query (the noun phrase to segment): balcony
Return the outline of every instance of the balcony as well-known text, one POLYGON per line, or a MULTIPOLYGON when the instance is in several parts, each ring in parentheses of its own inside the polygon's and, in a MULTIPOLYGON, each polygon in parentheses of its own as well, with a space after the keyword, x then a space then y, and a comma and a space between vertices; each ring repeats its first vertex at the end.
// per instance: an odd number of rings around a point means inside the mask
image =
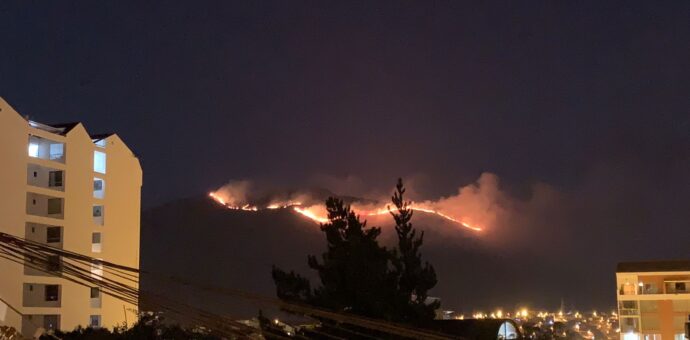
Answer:
POLYGON ((61 276, 62 264, 62 260, 60 256, 52 255, 48 256, 47 260, 35 260, 32 258, 25 258, 24 270, 24 274, 28 276, 61 276))
POLYGON ((690 280, 675 280, 671 281, 665 281, 664 286, 666 294, 690 294, 690 280))
POLYGON ((630 333, 636 333, 640 331, 640 322, 639 318, 635 317, 621 317, 620 320, 620 332, 621 334, 630 333))
POLYGON ((26 198, 27 198, 26 207, 26 213, 30 215, 60 219, 64 219, 64 199, 57 197, 28 192, 26 198))
POLYGON ((629 283, 622 284, 619 288, 618 295, 648 295, 671 294, 690 294, 690 279, 681 279, 677 280, 664 280, 662 285, 660 282, 655 282, 649 283, 640 281, 637 285, 629 283))
POLYGON ((646 283, 640 282, 638 285, 638 295, 662 294, 664 294, 664 292, 662 288, 657 286, 655 283, 646 283))
POLYGON ((29 283, 23 283, 23 307, 61 307, 61 289, 60 285, 29 283))
POLYGON ((639 315, 639 309, 638 302, 636 301, 619 301, 619 314, 622 316, 635 316, 639 315))
POLYGON ((55 330, 60 329, 60 315, 28 315, 26 314, 22 316, 22 327, 21 334, 34 334, 38 327, 42 327, 46 330, 55 330))
POLYGON ((25 230, 25 238, 28 240, 39 243, 45 244, 52 247, 58 248, 62 248, 63 244, 63 227, 28 222, 30 223, 26 223, 25 230))
POLYGON ((53 161, 61 163, 65 163, 65 145, 64 143, 51 140, 33 135, 29 135, 28 150, 28 156, 34 158, 53 161))
POLYGON ((65 172, 62 170, 46 167, 35 164, 29 164, 27 167, 27 184, 32 186, 44 188, 59 191, 64 191, 65 188, 64 177, 65 172))

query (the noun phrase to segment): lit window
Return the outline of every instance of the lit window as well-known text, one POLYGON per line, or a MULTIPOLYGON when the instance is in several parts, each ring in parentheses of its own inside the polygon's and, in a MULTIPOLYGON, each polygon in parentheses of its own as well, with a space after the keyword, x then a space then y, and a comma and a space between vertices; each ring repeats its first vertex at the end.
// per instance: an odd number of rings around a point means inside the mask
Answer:
POLYGON ((91 271, 91 277, 96 279, 101 280, 103 276, 103 265, 98 259, 91 263, 90 273, 91 271))
POLYGON ((94 171, 100 173, 106 173, 106 154, 102 152, 98 151, 94 151, 94 171))
POLYGON ((30 143, 28 149, 28 155, 31 157, 38 157, 39 149, 39 145, 34 143, 30 143))
POLYGON ((50 144, 49 147, 49 159, 52 160, 61 160, 64 154, 64 145, 60 143, 55 143, 57 144, 50 144))

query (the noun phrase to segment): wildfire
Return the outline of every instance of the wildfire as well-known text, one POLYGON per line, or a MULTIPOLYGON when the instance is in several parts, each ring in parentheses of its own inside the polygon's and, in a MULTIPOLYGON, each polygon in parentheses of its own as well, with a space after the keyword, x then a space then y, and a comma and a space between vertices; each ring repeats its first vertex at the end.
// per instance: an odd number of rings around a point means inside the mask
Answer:
MULTIPOLYGON (((436 215, 450 221, 461 225, 466 228, 471 229, 475 231, 481 231, 482 228, 470 225, 469 223, 462 221, 440 212, 435 210, 416 206, 415 207, 414 202, 409 208, 414 211, 419 211, 436 215)), ((373 216, 385 214, 389 213, 389 211, 386 207, 386 209, 380 209, 373 212, 363 214, 366 216, 373 216)))
MULTIPOLYGON (((265 209, 271 209, 290 208, 294 211, 318 223, 326 223, 328 220, 323 211, 319 211, 313 207, 307 207, 303 206, 302 202, 297 202, 289 201, 282 203, 273 203, 265 207, 265 209)), ((433 209, 415 206, 414 203, 410 206, 410 210, 433 214, 452 222, 458 224, 463 227, 477 232, 482 231, 482 227, 476 226, 433 209)), ((261 208, 247 204, 240 206, 234 206, 230 205, 221 197, 212 192, 208 195, 217 202, 229 209, 249 211, 257 211, 261 208)), ((376 216, 390 213, 388 207, 371 210, 359 209, 356 206, 352 208, 363 216, 376 216)))
POLYGON ((324 217, 319 216, 315 213, 307 209, 296 206, 294 206, 293 209, 294 211, 299 213, 319 223, 324 223, 328 222, 328 219, 324 217))

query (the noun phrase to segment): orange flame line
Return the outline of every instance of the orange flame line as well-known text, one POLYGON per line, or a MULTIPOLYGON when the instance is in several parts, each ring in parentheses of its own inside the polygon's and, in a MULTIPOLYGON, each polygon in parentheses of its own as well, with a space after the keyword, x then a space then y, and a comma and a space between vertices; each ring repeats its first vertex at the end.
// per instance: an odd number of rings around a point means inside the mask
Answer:
MULTIPOLYGON (((302 202, 288 202, 284 204, 272 204, 266 207, 266 209, 292 208, 292 210, 318 223, 324 223, 329 222, 327 218, 319 216, 307 209, 301 208, 302 202)), ((419 211, 436 215, 450 221, 458 224, 468 229, 478 232, 483 230, 483 229, 440 212, 432 209, 410 206, 410 209, 414 211, 419 211)), ((217 195, 212 191, 209 196, 222 205, 229 209, 249 211, 259 211, 258 207, 246 204, 243 206, 232 206, 227 204, 225 200, 217 195)), ((379 209, 372 212, 362 212, 362 215, 367 216, 375 216, 389 213, 389 209, 379 209)))

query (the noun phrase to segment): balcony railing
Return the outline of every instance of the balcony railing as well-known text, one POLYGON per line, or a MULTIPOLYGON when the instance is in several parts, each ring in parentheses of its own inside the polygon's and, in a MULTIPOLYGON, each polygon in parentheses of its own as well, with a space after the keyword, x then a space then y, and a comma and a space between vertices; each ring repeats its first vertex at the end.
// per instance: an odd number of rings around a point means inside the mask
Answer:
POLYGON ((690 294, 690 281, 666 281, 664 284, 665 288, 665 292, 668 294, 690 294))

